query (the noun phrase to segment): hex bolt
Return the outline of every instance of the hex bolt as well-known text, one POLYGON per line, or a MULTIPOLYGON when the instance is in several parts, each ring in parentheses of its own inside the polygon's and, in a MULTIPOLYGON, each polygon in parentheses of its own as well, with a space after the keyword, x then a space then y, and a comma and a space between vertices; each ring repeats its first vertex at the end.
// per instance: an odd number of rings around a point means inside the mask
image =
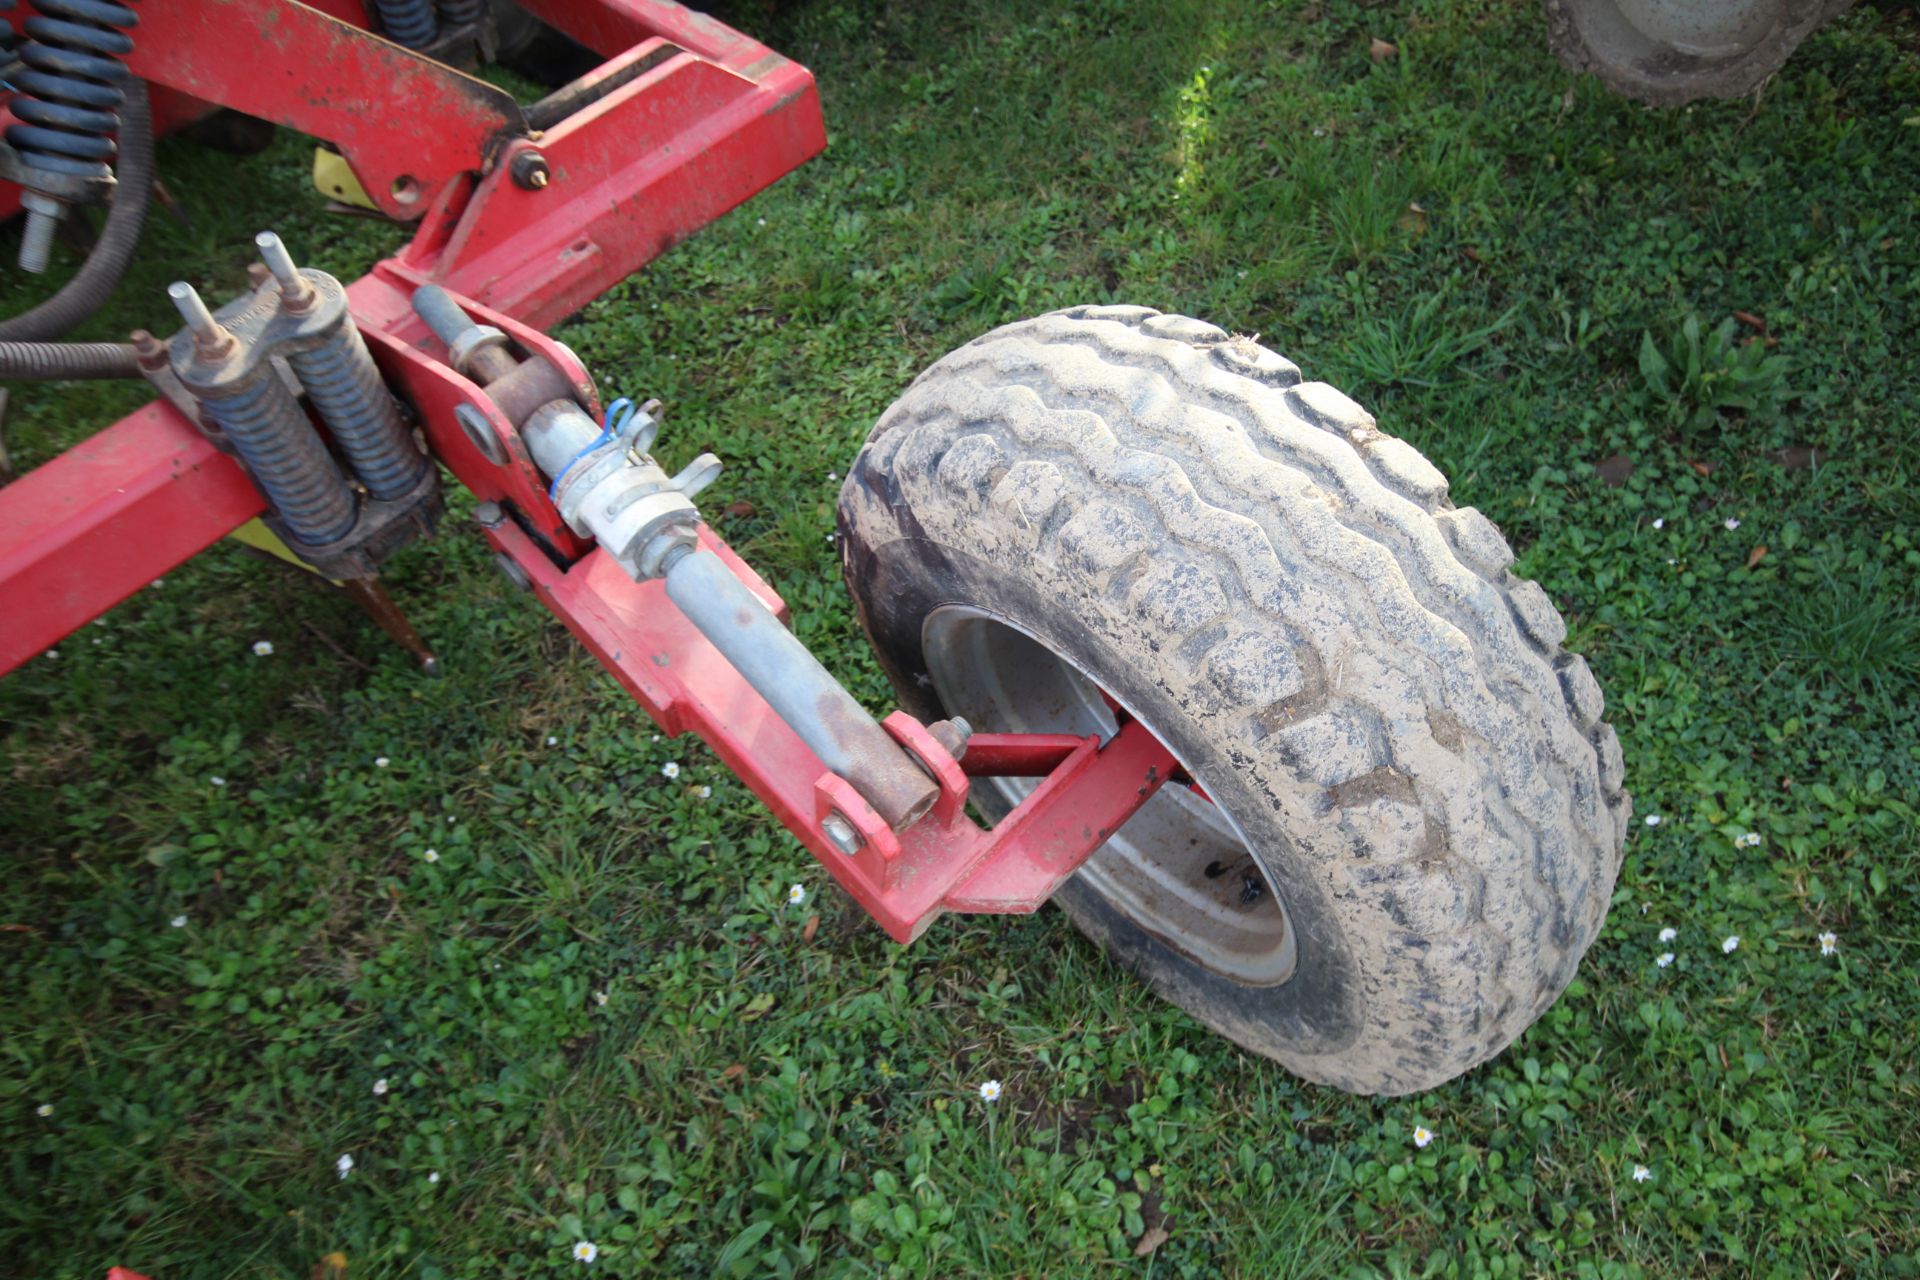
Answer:
POLYGON ((167 368, 169 359, 166 347, 149 331, 142 329, 133 331, 130 335, 130 340, 135 350, 136 361, 144 372, 152 373, 167 368))
POLYGON ((857 830, 839 812, 833 812, 822 822, 821 829, 831 845, 841 854, 851 857, 858 853, 864 842, 857 830))
POLYGON ((35 191, 24 191, 19 201, 27 213, 17 260, 21 270, 33 274, 45 273, 50 261, 52 245, 57 227, 66 207, 63 202, 35 191))
POLYGON ((956 716, 927 726, 928 732, 954 760, 958 761, 963 757, 973 731, 970 725, 964 718, 956 716))
POLYGON ((194 337, 195 345, 203 359, 218 360, 233 348, 234 341, 231 335, 217 320, 191 285, 183 281, 176 281, 168 287, 168 294, 194 337))
POLYGON ((301 274, 280 238, 270 230, 256 234, 255 244, 267 269, 281 285, 281 305, 286 311, 298 313, 311 309, 317 297, 309 281, 301 274))
POLYGON ((500 527, 505 521, 505 511, 498 503, 491 501, 483 501, 477 505, 475 512, 476 521, 485 529, 494 529, 500 527))
POLYGON ((523 150, 510 162, 510 175, 517 186, 530 190, 542 190, 549 186, 551 179, 551 171, 547 160, 539 151, 523 150))

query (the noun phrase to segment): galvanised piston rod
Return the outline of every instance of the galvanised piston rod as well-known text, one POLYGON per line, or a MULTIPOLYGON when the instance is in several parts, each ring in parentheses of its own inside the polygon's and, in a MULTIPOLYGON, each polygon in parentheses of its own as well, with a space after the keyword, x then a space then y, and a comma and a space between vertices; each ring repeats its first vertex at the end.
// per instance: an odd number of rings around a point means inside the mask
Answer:
POLYGON ((937 796, 936 786, 895 741, 714 553, 683 547, 668 553, 665 580, 668 596, 832 773, 846 780, 894 830, 901 830, 922 816, 937 796))

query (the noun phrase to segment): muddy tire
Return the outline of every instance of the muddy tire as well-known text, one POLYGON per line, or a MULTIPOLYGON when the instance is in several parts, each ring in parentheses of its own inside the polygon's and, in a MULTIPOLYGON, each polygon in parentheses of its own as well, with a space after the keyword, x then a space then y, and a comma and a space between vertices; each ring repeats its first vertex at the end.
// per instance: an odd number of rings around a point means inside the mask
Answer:
POLYGON ((1801 42, 1822 24, 1851 7, 1851 0, 1639 0, 1543 0, 1551 48, 1564 65, 1576 73, 1592 73, 1614 93, 1652 105, 1670 107, 1709 97, 1738 98, 1751 92, 1782 67, 1801 42))
MULTIPOLYGON (((934 364, 878 422, 843 487, 840 509, 844 570, 865 628, 905 707, 926 720, 965 714, 981 732, 1111 727, 1102 688, 1171 747, 1211 801, 1169 786, 1055 896, 1083 932, 1201 1022, 1308 1079, 1359 1093, 1403 1093, 1434 1086, 1499 1053, 1563 991, 1606 913, 1629 817, 1619 746, 1586 663, 1561 649, 1565 626, 1543 590, 1510 574, 1511 551, 1484 515, 1450 505, 1443 476, 1347 398, 1263 347, 1194 319, 1128 307, 1082 307, 997 329, 934 364)), ((982 807, 1003 810, 1018 800, 1020 783, 975 788, 982 807)))

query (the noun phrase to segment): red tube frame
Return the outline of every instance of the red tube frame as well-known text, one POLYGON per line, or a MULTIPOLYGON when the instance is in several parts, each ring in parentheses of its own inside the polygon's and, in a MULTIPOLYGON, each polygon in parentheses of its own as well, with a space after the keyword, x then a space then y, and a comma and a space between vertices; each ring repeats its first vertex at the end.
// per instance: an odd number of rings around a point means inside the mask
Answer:
MULTIPOLYGON (((896 834, 784 724, 653 583, 637 583, 563 523, 518 435, 477 386, 455 372, 409 303, 413 289, 430 279, 571 378, 582 401, 597 412, 594 385, 572 353, 540 331, 819 152, 826 140, 811 73, 753 40, 666 0, 523 0, 530 10, 609 58, 595 78, 645 60, 646 70, 537 137, 527 137, 516 106, 490 88, 359 30, 352 0, 328 0, 326 11, 290 0, 175 0, 141 27, 133 68, 151 81, 278 120, 336 143, 382 207, 423 214, 411 244, 348 287, 351 310, 384 374, 418 411, 432 451, 463 485, 515 515, 485 532, 495 548, 523 567, 536 592, 670 735, 697 732, 896 940, 911 941, 942 911, 1025 912, 1035 909, 1179 767, 1144 727, 1127 723, 1113 739, 1003 735, 979 737, 962 768, 914 719, 896 712, 885 725, 941 786, 931 814, 896 834), (1024 803, 989 831, 965 816, 970 775, 1042 777, 1024 803), (502 440, 507 460, 491 464, 454 423, 461 404, 482 413, 502 440), (535 148, 553 175, 544 189, 522 189, 509 177, 513 157, 535 148), (863 840, 853 855, 840 853, 821 828, 837 812, 863 840)), ((265 509, 246 473, 165 402, 154 402, 0 492, 0 674, 11 669, 265 509)), ((709 528, 700 537, 782 618, 785 604, 709 528)))

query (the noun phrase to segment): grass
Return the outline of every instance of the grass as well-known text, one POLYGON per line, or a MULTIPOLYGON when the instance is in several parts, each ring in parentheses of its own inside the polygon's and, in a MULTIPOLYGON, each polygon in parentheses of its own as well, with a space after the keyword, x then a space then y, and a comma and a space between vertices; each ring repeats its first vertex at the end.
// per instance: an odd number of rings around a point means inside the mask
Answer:
MULTIPOLYGON (((827 155, 614 289, 560 331, 612 390, 668 403, 667 462, 714 448, 730 469, 703 501, 723 530, 788 596, 799 632, 876 707, 886 701, 827 544, 836 482, 874 418, 925 363, 998 321, 1085 299, 1145 301, 1253 333, 1370 406, 1500 524, 1563 610, 1609 696, 1639 813, 1611 918, 1570 992, 1501 1059, 1423 1097, 1375 1102, 1308 1087, 1208 1034, 1112 967, 1059 917, 946 919, 911 949, 887 944, 701 746, 661 740, 554 622, 502 583, 462 520, 393 563, 390 585, 440 651, 445 678, 425 681, 344 602, 223 545, 0 682, 3 842, 0 1271, 87 1278, 120 1261, 163 1279, 297 1275, 430 1277, 582 1274, 569 1249, 591 1239, 611 1275, 1910 1275, 1920 1272, 1919 736, 1920 397, 1912 339, 1920 329, 1920 45, 1910 13, 1862 8, 1817 35, 1756 101, 1646 111, 1558 68, 1534 4, 1060 0, 805 0, 722 13, 817 70, 834 139, 827 155), (1752 360, 1746 323, 1713 340, 1736 310, 1762 318, 1775 345, 1752 360)), ((150 252, 94 335, 168 324, 161 285, 180 274, 222 298, 242 282, 250 232, 273 223, 305 260, 350 277, 401 237, 317 212, 300 142, 240 162, 169 142, 161 162, 191 224, 158 214, 150 252)), ((8 443, 29 467, 139 401, 137 387, 15 386, 8 443)))

